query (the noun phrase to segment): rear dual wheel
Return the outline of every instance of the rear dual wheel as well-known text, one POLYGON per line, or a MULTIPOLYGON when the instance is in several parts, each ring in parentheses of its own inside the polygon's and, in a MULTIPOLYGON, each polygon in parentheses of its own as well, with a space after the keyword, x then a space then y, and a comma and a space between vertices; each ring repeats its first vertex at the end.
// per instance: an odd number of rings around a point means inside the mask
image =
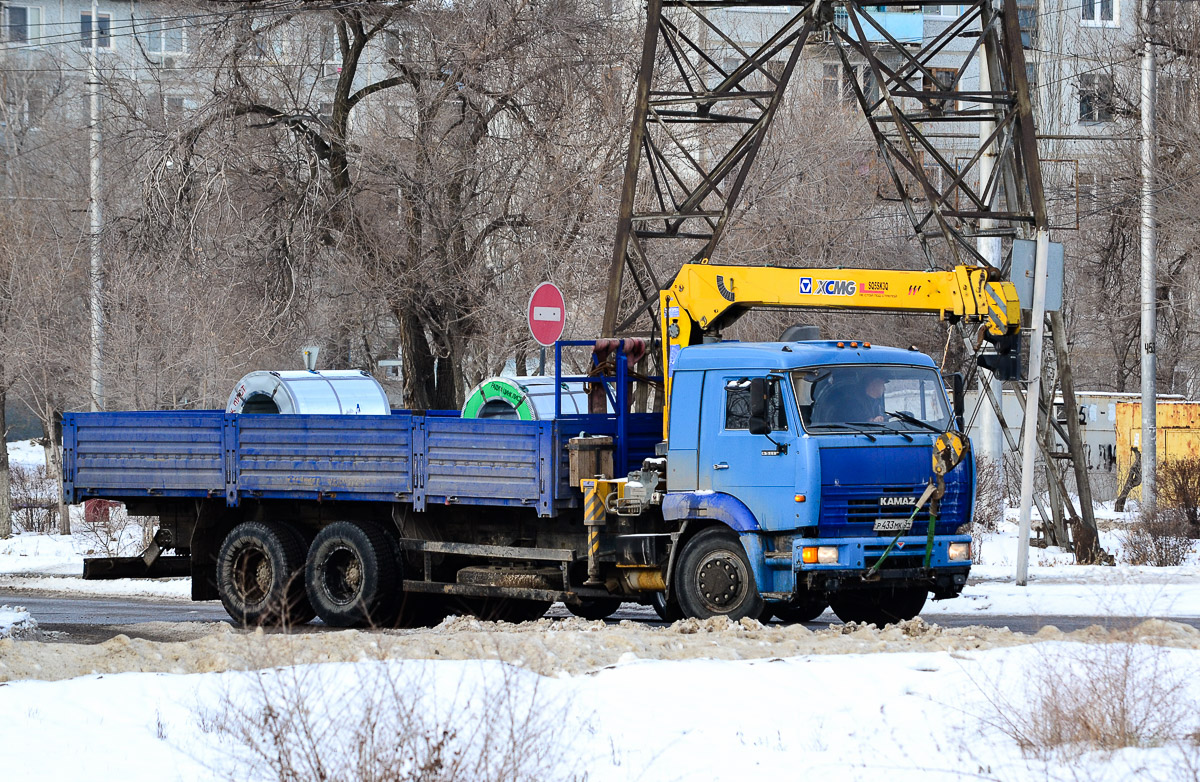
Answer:
POLYGON ((568 610, 575 616, 589 620, 602 620, 607 618, 618 610, 622 601, 618 598, 582 598, 578 605, 567 604, 568 610))
POLYGON ((258 626, 295 625, 309 622, 314 614, 304 589, 305 539, 295 530, 281 523, 252 521, 239 524, 226 537, 219 550, 217 560, 217 581, 219 596, 228 614, 241 626, 258 626))
POLYGON ((401 609, 401 565, 396 548, 383 528, 372 523, 339 521, 328 525, 319 532, 310 547, 305 568, 305 585, 309 601, 318 616, 328 625, 336 627, 393 626, 401 609))

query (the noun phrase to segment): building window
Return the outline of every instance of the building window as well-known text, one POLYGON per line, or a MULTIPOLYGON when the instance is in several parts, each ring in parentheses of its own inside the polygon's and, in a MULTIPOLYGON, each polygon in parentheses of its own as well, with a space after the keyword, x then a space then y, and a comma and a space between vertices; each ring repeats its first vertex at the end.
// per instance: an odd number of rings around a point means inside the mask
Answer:
POLYGON ((827 63, 823 65, 822 94, 825 101, 830 102, 836 102, 840 97, 840 66, 836 63, 827 63))
POLYGON ((1038 19, 1037 0, 1017 0, 1017 7, 1018 21, 1023 47, 1031 48, 1037 43, 1038 19))
POLYGON ((26 6, 8 6, 6 13, 7 41, 17 43, 34 43, 41 37, 42 13, 42 8, 26 6))
POLYGON ((150 19, 143 25, 146 51, 150 54, 164 54, 168 55, 183 54, 185 49, 183 20, 177 19, 150 19))
MULTIPOLYGON (((929 68, 931 78, 924 79, 922 86, 924 92, 952 92, 961 89, 957 82, 959 73, 958 69, 950 68, 936 68, 929 68)), ((931 113, 940 114, 949 108, 953 108, 945 97, 932 97, 926 100, 931 113)))
POLYGON ((1080 76, 1079 95, 1079 121, 1083 123, 1110 122, 1113 118, 1113 81, 1111 76, 1100 74, 1084 74, 1080 76))
MULTIPOLYGON (((96 47, 103 49, 110 49, 112 45, 111 36, 111 15, 104 13, 98 13, 96 19, 96 28, 97 34, 96 47)), ((93 23, 92 16, 90 12, 81 12, 80 19, 80 41, 82 49, 90 49, 92 45, 92 37, 93 23)))
POLYGON ((923 6, 924 15, 928 16, 957 17, 961 15, 960 10, 961 6, 957 4, 942 4, 938 5, 927 5, 923 6))
POLYGON ((1081 19, 1084 24, 1091 24, 1111 26, 1115 26, 1117 18, 1116 0, 1081 0, 1081 19))
POLYGON ((1161 73, 1157 78, 1157 93, 1156 106, 1159 118, 1175 121, 1188 122, 1194 113, 1193 108, 1194 86, 1190 79, 1161 73))
POLYGON ((179 124, 183 119, 185 111, 185 98, 177 96, 168 96, 165 100, 165 117, 168 124, 175 125, 179 124))

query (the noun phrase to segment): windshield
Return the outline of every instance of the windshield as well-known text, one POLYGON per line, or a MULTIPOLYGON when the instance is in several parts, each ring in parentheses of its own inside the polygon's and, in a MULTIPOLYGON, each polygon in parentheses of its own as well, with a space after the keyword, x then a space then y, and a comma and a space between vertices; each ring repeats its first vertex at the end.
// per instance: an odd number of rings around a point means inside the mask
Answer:
POLYGON ((816 433, 834 433, 858 429, 872 431, 945 431, 951 426, 951 416, 947 406, 941 378, 934 369, 908 366, 886 365, 854 365, 810 368, 794 371, 793 379, 800 415, 805 428, 816 433))

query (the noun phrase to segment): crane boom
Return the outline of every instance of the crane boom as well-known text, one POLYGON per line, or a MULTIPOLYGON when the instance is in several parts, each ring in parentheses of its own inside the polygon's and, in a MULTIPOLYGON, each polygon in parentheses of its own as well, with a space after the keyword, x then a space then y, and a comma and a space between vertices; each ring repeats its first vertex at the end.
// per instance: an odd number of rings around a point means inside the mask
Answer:
POLYGON ((727 327, 751 309, 769 308, 891 312, 935 315, 941 320, 982 324, 986 338, 1007 354, 1016 348, 1020 327, 1020 304, 1014 284, 992 278, 995 272, 983 267, 958 266, 948 271, 913 271, 850 269, 808 269, 701 264, 684 264, 669 287, 660 292, 660 312, 667 401, 664 410, 664 428, 669 411, 670 381, 675 358, 682 347, 702 342, 704 336, 727 327))

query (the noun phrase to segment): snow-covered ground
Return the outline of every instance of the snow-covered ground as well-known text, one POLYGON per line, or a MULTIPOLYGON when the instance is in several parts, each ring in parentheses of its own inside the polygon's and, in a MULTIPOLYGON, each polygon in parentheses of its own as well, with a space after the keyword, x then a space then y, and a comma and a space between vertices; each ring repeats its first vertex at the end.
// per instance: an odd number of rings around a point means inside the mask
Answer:
MULTIPOLYGON (((377 727, 377 756, 395 748, 401 766, 409 749, 420 759, 428 749, 423 737, 448 735, 447 762, 481 763, 459 779, 560 780, 584 773, 596 782, 638 779, 701 780, 793 779, 875 780, 1176 780, 1195 779, 1198 750, 1186 734, 1196 728, 1200 680, 1171 676, 1167 702, 1156 702, 1169 724, 1150 730, 1144 746, 1105 752, 1080 746, 1045 756, 1022 748, 1003 720, 1022 720, 1045 680, 1037 672, 1065 660, 1132 666, 1134 684, 1150 672, 1189 671, 1200 665, 1200 651, 1137 645, 1099 648, 1059 642, 989 650, 797 657, 742 661, 643 661, 630 654, 616 665, 579 675, 564 672, 548 676, 496 661, 407 661, 344 663, 280 668, 258 673, 92 675, 58 682, 12 682, 0 688, 0 751, 6 779, 119 779, 123 782, 185 780, 278 778, 260 764, 256 771, 243 735, 270 743, 273 728, 286 736, 296 765, 309 756, 307 738, 314 737, 331 778, 355 778, 337 767, 370 754, 360 731, 377 727), (307 720, 308 735, 287 720, 301 713, 307 720)), ((300 768, 296 778, 311 778, 311 769, 300 768)))

